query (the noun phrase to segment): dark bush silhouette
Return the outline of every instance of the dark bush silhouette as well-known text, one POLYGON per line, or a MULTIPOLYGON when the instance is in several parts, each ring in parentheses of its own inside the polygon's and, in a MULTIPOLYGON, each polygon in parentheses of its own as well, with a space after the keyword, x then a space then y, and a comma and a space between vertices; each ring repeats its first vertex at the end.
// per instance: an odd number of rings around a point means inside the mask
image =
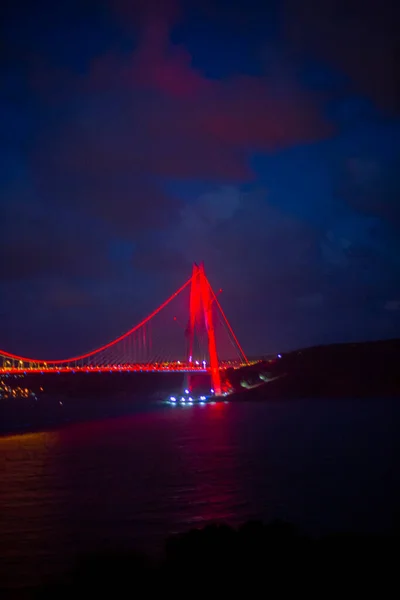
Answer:
POLYGON ((316 593, 320 598, 334 593, 344 595, 366 593, 385 596, 387 588, 396 582, 398 535, 389 536, 344 534, 315 539, 303 535, 292 525, 278 521, 268 525, 258 522, 249 522, 236 530, 224 525, 214 525, 172 537, 167 540, 164 558, 157 561, 133 552, 109 552, 90 556, 80 560, 76 568, 60 583, 34 590, 23 590, 20 595, 13 593, 11 598, 58 599, 79 597, 142 598, 158 594, 180 597, 196 596, 200 593, 215 596, 240 593, 248 597, 281 596, 288 594, 316 593))

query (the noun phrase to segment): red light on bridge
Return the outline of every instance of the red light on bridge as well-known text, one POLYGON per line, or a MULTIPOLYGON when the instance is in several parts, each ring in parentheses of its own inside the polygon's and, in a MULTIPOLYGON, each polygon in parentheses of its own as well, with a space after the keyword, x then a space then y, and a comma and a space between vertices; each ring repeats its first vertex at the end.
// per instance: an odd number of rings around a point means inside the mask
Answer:
POLYGON ((42 374, 52 372, 61 373, 116 371, 179 371, 192 372, 199 370, 211 372, 214 387, 218 393, 220 386, 219 370, 226 367, 219 364, 214 327, 214 312, 218 309, 239 352, 241 361, 247 363, 247 359, 216 297, 224 291, 220 287, 216 295, 204 273, 204 264, 199 265, 194 265, 191 278, 155 310, 139 323, 115 339, 89 352, 59 360, 43 360, 20 356, 0 349, 0 359, 2 360, 1 373, 38 372, 42 374), (178 361, 171 364, 171 361, 151 362, 150 357, 159 355, 158 351, 153 349, 153 342, 149 325, 151 320, 187 287, 190 287, 189 325, 185 328, 184 317, 175 315, 171 318, 180 326, 175 330, 184 329, 185 335, 189 340, 189 362, 182 364, 178 361), (204 322, 207 335, 210 364, 192 360, 193 352, 194 331, 204 322))

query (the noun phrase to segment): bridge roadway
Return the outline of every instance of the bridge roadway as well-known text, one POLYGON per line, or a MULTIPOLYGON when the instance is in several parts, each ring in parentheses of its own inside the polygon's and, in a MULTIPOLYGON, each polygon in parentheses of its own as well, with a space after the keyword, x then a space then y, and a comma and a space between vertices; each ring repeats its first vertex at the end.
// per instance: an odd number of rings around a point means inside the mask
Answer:
MULTIPOLYGON (((129 364, 113 365, 91 366, 70 366, 56 365, 48 366, 38 365, 28 367, 24 366, 3 365, 0 369, 0 374, 17 374, 21 375, 25 374, 38 373, 42 374, 51 373, 91 373, 95 372, 102 373, 142 372, 179 373, 205 373, 210 372, 210 367, 205 367, 201 364, 197 365, 171 363, 156 363, 154 364, 129 364)), ((239 368, 244 365, 239 363, 229 361, 229 362, 220 364, 220 370, 223 371, 229 368, 239 368)))

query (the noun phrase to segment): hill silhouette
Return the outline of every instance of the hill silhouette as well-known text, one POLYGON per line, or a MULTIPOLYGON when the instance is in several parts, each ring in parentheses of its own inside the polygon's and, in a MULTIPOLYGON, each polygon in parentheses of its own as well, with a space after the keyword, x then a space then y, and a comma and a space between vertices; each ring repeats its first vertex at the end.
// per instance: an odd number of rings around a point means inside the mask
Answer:
POLYGON ((306 348, 283 354, 278 358, 263 361, 237 371, 231 370, 229 374, 230 380, 237 394, 231 399, 263 400, 267 399, 316 397, 349 398, 400 396, 400 370, 398 366, 400 357, 400 339, 382 341, 331 345, 306 348), (250 389, 245 389, 262 382, 266 384, 250 389))

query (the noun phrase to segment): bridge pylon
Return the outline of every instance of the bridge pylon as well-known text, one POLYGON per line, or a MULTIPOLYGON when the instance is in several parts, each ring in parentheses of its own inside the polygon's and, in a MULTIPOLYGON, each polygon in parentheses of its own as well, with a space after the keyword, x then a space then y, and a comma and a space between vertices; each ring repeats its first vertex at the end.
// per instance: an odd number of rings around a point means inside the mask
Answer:
POLYGON ((193 361, 193 356, 194 336, 196 325, 204 323, 207 334, 210 365, 211 382, 215 395, 221 395, 222 391, 218 357, 216 345, 215 331, 213 317, 213 299, 209 282, 205 274, 204 263, 202 262, 200 266, 195 263, 193 266, 190 294, 189 330, 188 359, 190 365, 193 361))

